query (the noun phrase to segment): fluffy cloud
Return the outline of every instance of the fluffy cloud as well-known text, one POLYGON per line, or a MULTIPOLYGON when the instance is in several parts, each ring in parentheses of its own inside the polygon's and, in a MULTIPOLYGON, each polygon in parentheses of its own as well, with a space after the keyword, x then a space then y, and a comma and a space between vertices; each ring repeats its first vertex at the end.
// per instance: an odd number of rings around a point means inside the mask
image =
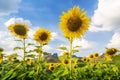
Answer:
POLYGON ((13 50, 13 48, 17 45, 13 38, 12 37, 8 32, 4 31, 0 31, 0 34, 3 34, 1 35, 0 36, 0 41, 1 39, 0 46, 1 47, 3 47, 4 48, 6 52, 13 50))
POLYGON ((107 47, 109 47, 120 48, 120 33, 116 32, 118 33, 115 33, 112 37, 112 38, 108 44, 107 47))
POLYGON ((28 20, 26 20, 22 18, 10 18, 6 23, 5 21, 5 26, 9 27, 8 26, 10 25, 16 23, 14 22, 20 23, 24 23, 28 25, 30 28, 32 25, 32 23, 28 20))
POLYGON ((13 13, 17 13, 19 8, 18 4, 23 0, 6 0, 8 1, 4 0, 0 0, 0 16, 5 15, 7 15, 13 13))
POLYGON ((75 39, 73 42, 73 46, 81 46, 80 49, 85 50, 89 50, 94 48, 96 44, 97 43, 90 41, 85 40, 87 39, 80 39, 82 40, 78 39, 75 39))
POLYGON ((120 0, 113 0, 115 1, 111 0, 98 0, 98 7, 94 12, 94 14, 92 18, 91 26, 89 30, 92 32, 105 31, 115 31, 118 30, 116 31, 120 30, 120 9, 119 11, 120 7, 120 0))

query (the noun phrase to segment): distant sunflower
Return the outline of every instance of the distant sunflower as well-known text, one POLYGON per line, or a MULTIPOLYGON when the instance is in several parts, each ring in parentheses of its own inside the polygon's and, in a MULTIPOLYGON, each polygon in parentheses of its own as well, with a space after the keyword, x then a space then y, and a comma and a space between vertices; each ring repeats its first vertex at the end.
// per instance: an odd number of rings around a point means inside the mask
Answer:
POLYGON ((81 60, 86 62, 87 60, 86 56, 85 58, 84 56, 81 60))
POLYGON ((3 61, 3 60, 0 56, 0 65, 3 61))
POLYGON ((69 54, 69 52, 63 52, 64 57, 65 56, 68 56, 69 54))
POLYGON ((63 14, 64 15, 60 16, 60 27, 62 31, 63 29, 63 33, 65 37, 70 38, 79 38, 83 36, 86 31, 87 30, 88 30, 90 19, 91 18, 87 17, 85 12, 78 7, 74 6, 76 7, 74 7, 67 12, 63 12, 63 14))
POLYGON ((49 70, 52 70, 50 71, 54 70, 54 66, 49 66, 49 70))
POLYGON ((28 58, 27 57, 26 61, 28 65, 30 65, 34 63, 34 61, 32 59, 28 58))
POLYGON ((94 55, 92 54, 88 57, 92 59, 94 58, 94 55))
POLYGON ((3 52, 4 50, 4 49, 0 47, 0 52, 3 52))
POLYGON ((86 61, 89 62, 90 62, 90 58, 87 58, 86 61))
POLYGON ((28 37, 28 34, 27 34, 29 30, 26 24, 22 24, 17 23, 13 24, 12 23, 9 27, 8 25, 8 28, 12 34, 16 37, 21 38, 19 39, 24 39, 28 37))
POLYGON ((34 39, 41 44, 42 42, 42 44, 46 44, 50 41, 52 36, 50 31, 43 28, 41 28, 37 30, 36 31, 34 35, 34 39))
POLYGON ((94 58, 98 58, 99 57, 99 53, 95 53, 94 55, 93 53, 94 58))
POLYGON ((105 52, 105 54, 109 55, 113 55, 120 50, 116 49, 117 48, 108 48, 105 52))
POLYGON ((63 63, 64 65, 68 65, 69 64, 69 60, 64 60, 63 63))

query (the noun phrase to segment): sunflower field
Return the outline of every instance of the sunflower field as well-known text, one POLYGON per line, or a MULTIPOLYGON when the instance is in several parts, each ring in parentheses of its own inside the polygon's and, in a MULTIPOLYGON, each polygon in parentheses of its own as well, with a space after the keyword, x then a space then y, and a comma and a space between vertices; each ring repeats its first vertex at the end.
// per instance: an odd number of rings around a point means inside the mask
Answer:
POLYGON ((77 38, 82 38, 86 32, 89 28, 90 23, 91 19, 87 16, 85 11, 77 6, 74 6, 74 7, 70 9, 66 12, 62 12, 62 14, 60 18, 59 26, 62 32, 64 37, 69 41, 69 48, 68 52, 66 47, 59 47, 59 49, 63 50, 62 56, 58 56, 58 60, 56 60, 49 62, 46 60, 50 58, 45 58, 45 55, 51 55, 50 53, 44 52, 43 51, 43 46, 48 45, 52 37, 52 34, 50 30, 44 28, 40 28, 35 31, 34 36, 33 36, 35 41, 37 42, 39 46, 37 46, 32 43, 30 43, 26 44, 26 41, 28 38, 29 27, 25 24, 17 23, 17 22, 8 26, 8 29, 13 36, 17 38, 16 43, 17 41, 21 43, 22 43, 22 47, 15 47, 14 50, 21 50, 24 54, 22 58, 23 59, 18 59, 18 57, 22 57, 16 54, 12 54, 8 56, 7 57, 4 53, 4 49, 0 47, 0 80, 120 80, 120 53, 119 55, 120 50, 119 50, 115 48, 108 48, 104 51, 103 55, 100 55, 98 51, 86 57, 77 58, 73 53, 78 52, 78 50, 74 49, 80 47, 81 46, 77 46, 73 47, 73 40, 77 38), (37 47, 33 50, 26 51, 26 46, 34 46, 37 47), (37 56, 33 54, 30 53, 35 52, 36 52, 37 56))

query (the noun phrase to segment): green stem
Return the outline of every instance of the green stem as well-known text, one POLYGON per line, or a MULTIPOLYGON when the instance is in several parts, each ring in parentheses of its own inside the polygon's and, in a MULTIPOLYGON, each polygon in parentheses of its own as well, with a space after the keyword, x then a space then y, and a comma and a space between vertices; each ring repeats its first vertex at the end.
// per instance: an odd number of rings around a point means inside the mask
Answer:
POLYGON ((72 75, 72 44, 73 40, 74 39, 70 38, 70 56, 69 54, 70 60, 70 78, 72 75))
POLYGON ((25 39, 23 39, 23 45, 24 57, 24 62, 25 60, 25 56, 26 48, 25 43, 25 39))
POLYGON ((41 44, 40 47, 39 51, 40 50, 38 57, 39 57, 38 60, 40 62, 42 54, 43 54, 42 48, 43 46, 43 44, 41 44))

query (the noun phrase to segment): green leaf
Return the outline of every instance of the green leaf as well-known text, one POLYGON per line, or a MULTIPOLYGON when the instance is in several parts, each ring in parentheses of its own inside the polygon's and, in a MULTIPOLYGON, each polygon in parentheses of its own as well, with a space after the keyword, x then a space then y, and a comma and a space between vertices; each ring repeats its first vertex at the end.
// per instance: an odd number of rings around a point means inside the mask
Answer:
POLYGON ((22 40, 16 40, 14 41, 22 42, 22 40))
POLYGON ((72 47, 75 48, 79 48, 83 46, 74 46, 76 47, 72 47))
POLYGON ((28 47, 29 46, 35 45, 32 43, 28 43, 28 47))
POLYGON ((67 47, 63 46, 62 47, 58 47, 58 49, 63 50, 67 50, 67 47))
POLYGON ((16 77, 17 75, 17 73, 15 71, 9 79, 12 79, 16 77))
POLYGON ((24 78, 26 75, 26 73, 24 73, 20 75, 16 78, 19 79, 24 79, 24 78))
POLYGON ((30 54, 28 55, 27 53, 26 57, 29 57, 34 58, 36 56, 34 54, 30 54))
POLYGON ((3 78, 0 80, 7 80, 7 78, 9 78, 12 74, 14 70, 13 68, 12 71, 11 69, 8 73, 7 71, 7 75, 6 73, 3 78))
POLYGON ((13 51, 14 50, 19 50, 24 48, 21 47, 14 47, 13 51))
POLYGON ((30 71, 28 76, 32 76, 33 75, 35 71, 33 70, 34 71, 30 71))
POLYGON ((72 50, 73 53, 79 52, 79 50, 72 50))

